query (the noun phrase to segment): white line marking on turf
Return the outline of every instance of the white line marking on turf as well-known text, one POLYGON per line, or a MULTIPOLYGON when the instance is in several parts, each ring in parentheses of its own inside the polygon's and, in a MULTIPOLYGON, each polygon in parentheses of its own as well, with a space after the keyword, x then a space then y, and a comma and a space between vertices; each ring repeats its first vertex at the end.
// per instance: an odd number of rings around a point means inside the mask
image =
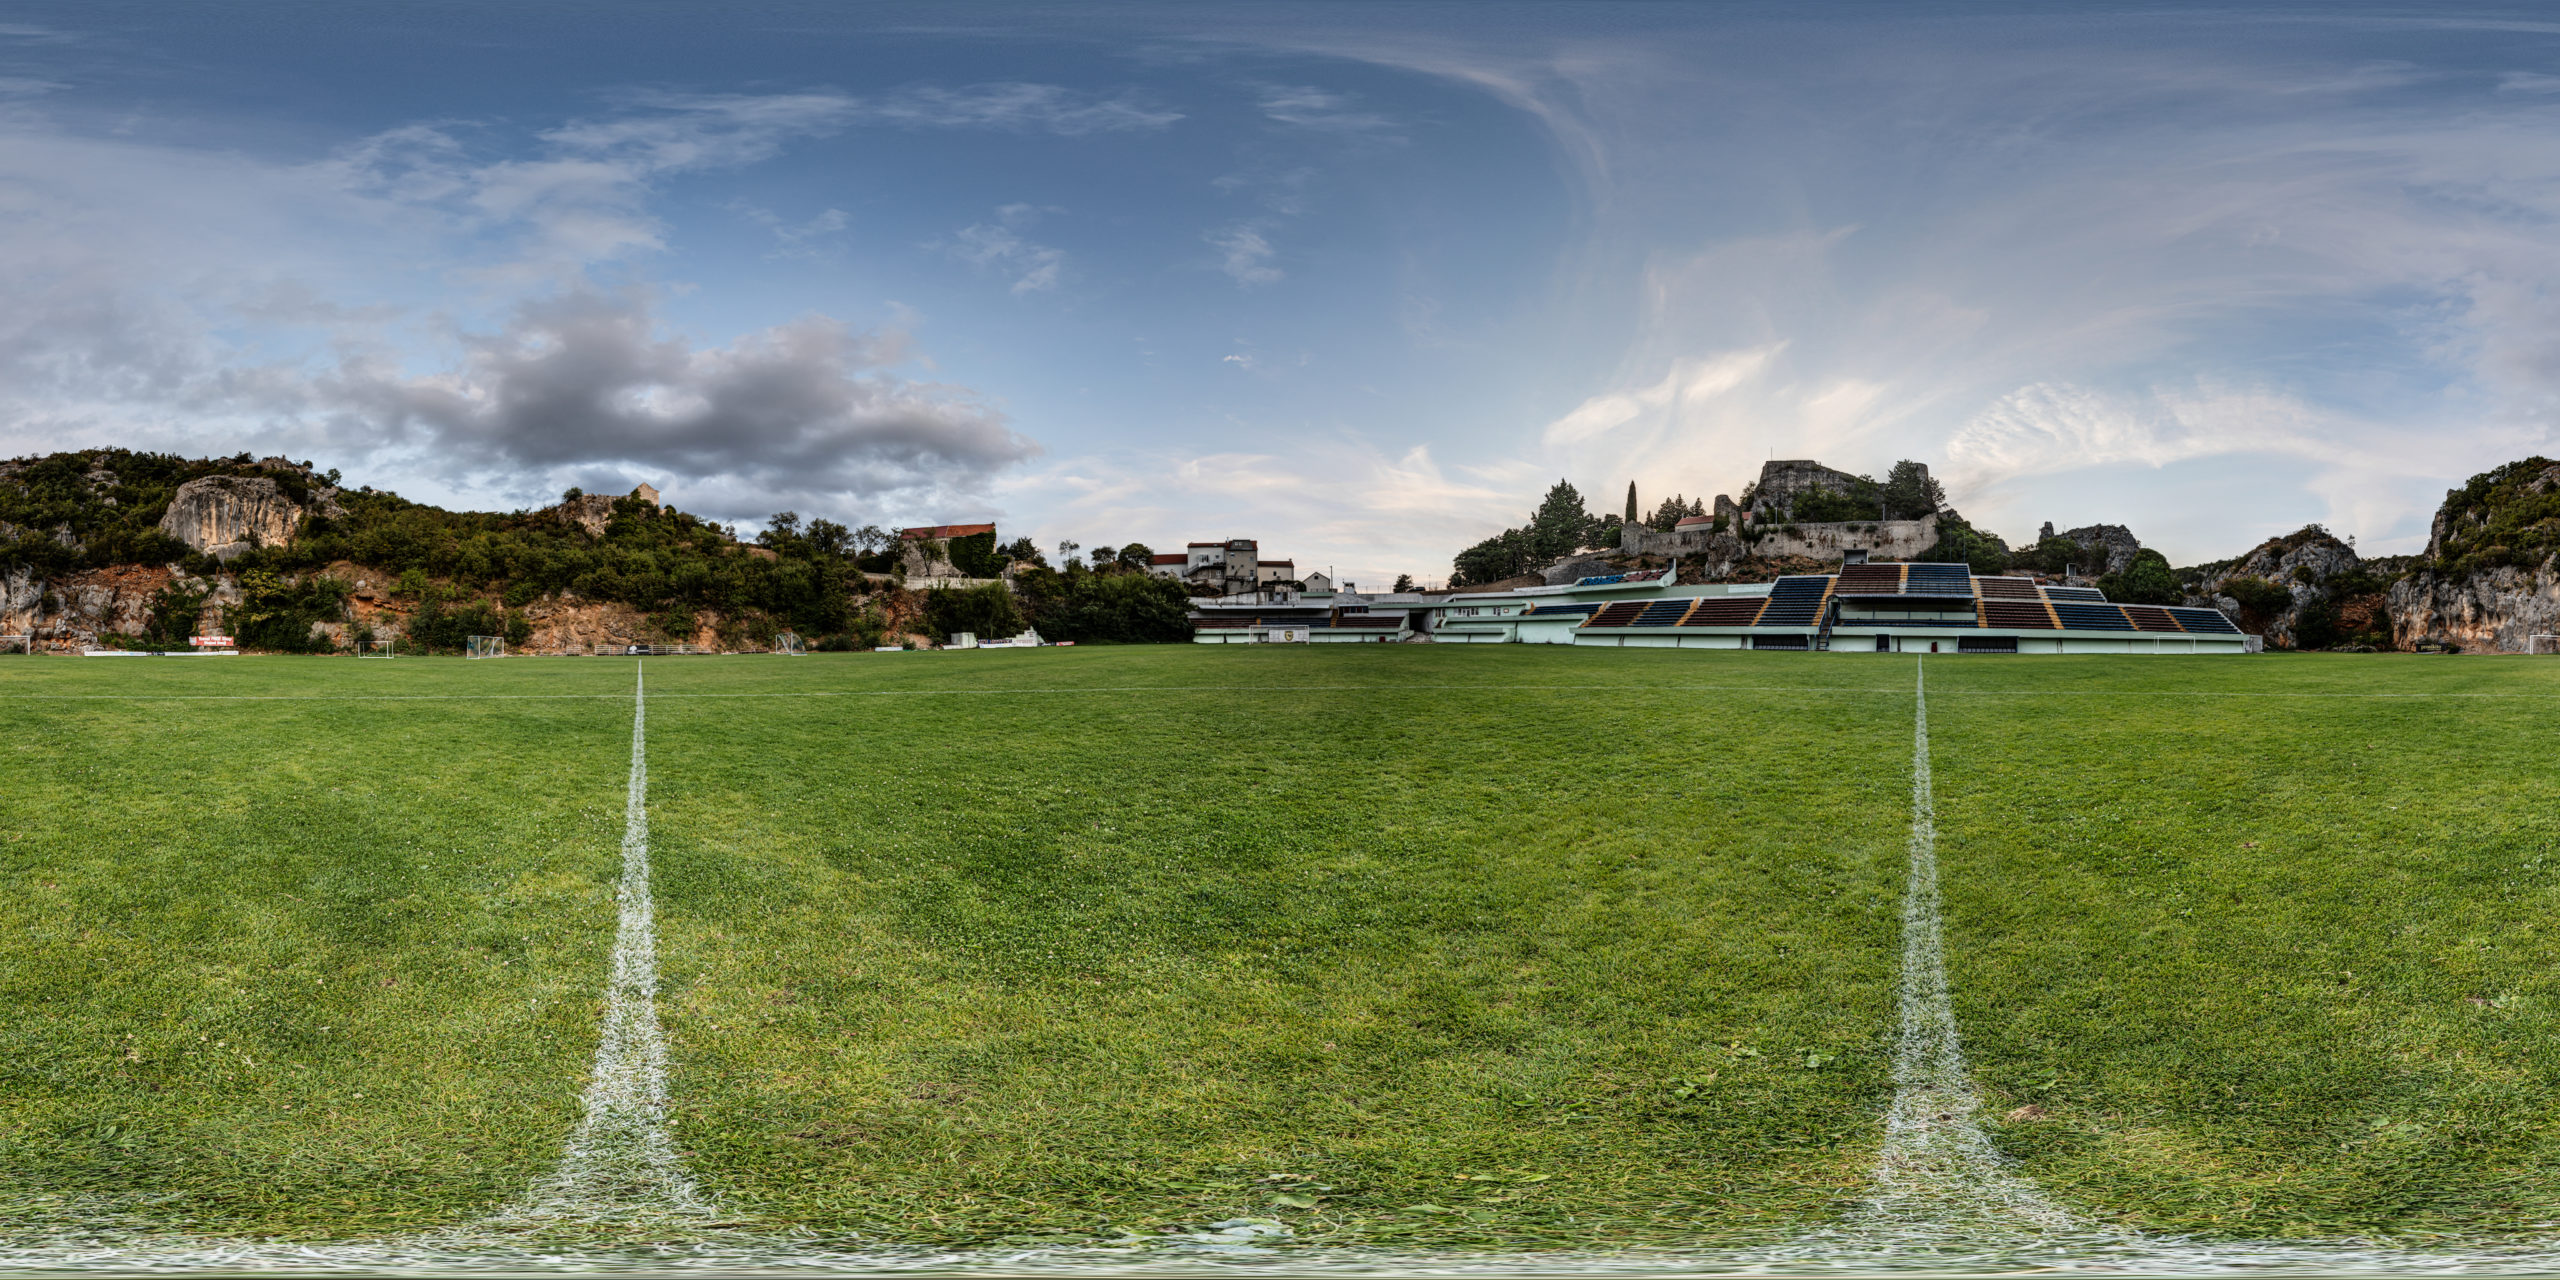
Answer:
MULTIPOLYGON (((1694 692, 1902 695, 1900 687, 1727 685, 1517 684, 1397 684, 1317 686, 1253 685, 1006 687, 660 693, 661 701, 737 699, 1049 695, 1147 693, 1246 693, 1289 694, 1323 692, 1391 693, 1408 692, 1694 692)), ((2471 699, 2560 699, 2560 691, 2327 692, 2164 690, 2066 690, 1962 689, 1942 691, 1941 697, 2059 697, 2404 700, 2471 699)), ((0 701, 361 702, 594 701, 619 700, 619 693, 501 694, 307 694, 261 695, 107 693, 99 694, 0 694, 0 701)))
POLYGON ((1947 978, 1935 842, 1934 805, 1926 711, 1925 664, 1915 672, 1915 714, 1907 889, 1904 903, 1899 1032, 1892 1068, 1897 1091, 1887 1115, 1885 1138, 1874 1173, 1875 1191, 1860 1217, 1870 1224, 1957 1229, 1976 1236, 1987 1229, 2088 1230, 2089 1225, 2010 1171, 1978 1123, 1979 1100, 1962 1051, 1947 978))
POLYGON ((668 1132, 665 1043, 654 1002, 657 984, 653 906, 649 881, 644 679, 635 663, 631 752, 618 898, 619 916, 599 1045, 581 1119, 566 1142, 559 1168, 503 1219, 601 1221, 665 1215, 703 1216, 715 1212, 694 1186, 668 1132))

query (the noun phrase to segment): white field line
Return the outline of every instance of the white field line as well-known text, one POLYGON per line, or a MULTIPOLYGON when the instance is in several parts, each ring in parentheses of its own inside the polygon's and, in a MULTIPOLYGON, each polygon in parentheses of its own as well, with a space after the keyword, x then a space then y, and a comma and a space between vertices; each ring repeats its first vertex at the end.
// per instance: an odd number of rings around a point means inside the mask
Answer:
POLYGON ((1904 942, 1899 998, 1900 1025, 1892 1067, 1896 1091, 1887 1115, 1885 1137, 1874 1174, 1874 1194, 1856 1217, 1865 1225, 1948 1230, 1978 1239, 1985 1231, 2015 1230, 2089 1232, 2090 1226, 2009 1170, 1978 1122, 1980 1102, 1963 1055, 1947 979, 1935 841, 1924 666, 1915 675, 1915 714, 1907 885, 1902 918, 1904 942))
MULTIPOLYGON (((826 690, 660 693, 661 701, 680 700, 1049 695, 1164 693, 1265 694, 1447 692, 1635 692, 1640 693, 1725 692, 1797 695, 1901 695, 1896 687, 1633 684, 1396 684, 1300 686, 1270 685, 1114 686, 826 690)), ((2560 692, 2496 691, 2392 692, 2298 692, 2255 690, 2067 690, 1965 689, 1941 691, 1941 697, 2189 698, 2345 700, 2560 699, 2560 692)), ((587 701, 620 700, 620 693, 534 694, 299 694, 253 695, 126 693, 41 694, 0 694, 0 701, 296 702, 424 702, 587 701)))
POLYGON ((694 1186, 668 1132, 665 1042, 655 1006, 657 975, 646 812, 645 689, 641 673, 635 669, 631 752, 618 898, 619 914, 599 1046, 583 1101, 583 1116, 567 1140, 559 1166, 524 1202, 500 1215, 500 1221, 616 1221, 638 1217, 705 1216, 714 1212, 694 1186))

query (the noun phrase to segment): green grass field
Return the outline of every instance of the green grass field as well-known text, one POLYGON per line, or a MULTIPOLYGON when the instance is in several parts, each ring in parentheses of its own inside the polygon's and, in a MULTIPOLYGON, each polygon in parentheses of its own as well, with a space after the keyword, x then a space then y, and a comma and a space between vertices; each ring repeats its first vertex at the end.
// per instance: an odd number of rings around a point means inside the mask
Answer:
MULTIPOLYGON (((1906 657, 1413 646, 1123 649, 653 660, 648 665, 652 863, 677 1145, 729 1221, 923 1246, 1076 1242, 1270 1216, 1311 1242, 1408 1248, 1605 1248, 1770 1238, 1833 1218, 1863 1187, 1889 1095, 1915 671, 1906 657)), ((1969 1051, 2004 1148, 2058 1200, 2112 1222, 2224 1236, 2541 1232, 2560 1212, 2560 1058, 2554 1046, 2560 775, 2547 765, 2560 662, 2349 656, 1943 659, 1928 669, 1949 963, 1969 1051)), ((0 660, 0 1202, 209 1232, 321 1239, 477 1222, 548 1172, 580 1107, 613 931, 634 670, 628 660, 0 660)))

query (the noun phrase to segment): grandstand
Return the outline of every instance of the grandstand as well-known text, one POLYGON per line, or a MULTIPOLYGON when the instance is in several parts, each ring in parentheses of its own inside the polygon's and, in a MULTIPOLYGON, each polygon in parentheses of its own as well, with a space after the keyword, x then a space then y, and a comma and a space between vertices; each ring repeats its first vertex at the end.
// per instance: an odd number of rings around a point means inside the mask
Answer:
POLYGON ((1615 601, 1598 609, 1576 628, 1572 643, 1643 647, 1690 647, 1929 653, 2197 653, 2244 651, 2248 638, 2216 609, 2111 603, 2096 589, 2042 584, 2029 577, 1977 577, 1964 564, 1892 563, 1845 566, 1839 574, 1780 577, 1762 596, 1732 594, 1615 601))
POLYGON ((2252 641, 2216 609, 2112 603, 2098 589, 2042 583, 2028 576, 1977 576, 1964 564, 1880 562, 1846 565, 1836 574, 1791 575, 1769 583, 1678 585, 1675 569, 1583 577, 1569 584, 1433 597, 1312 592, 1194 602, 1193 637, 1200 643, 1373 643, 1426 638, 1443 643, 1506 643, 1920 653, 2242 653, 2252 641))

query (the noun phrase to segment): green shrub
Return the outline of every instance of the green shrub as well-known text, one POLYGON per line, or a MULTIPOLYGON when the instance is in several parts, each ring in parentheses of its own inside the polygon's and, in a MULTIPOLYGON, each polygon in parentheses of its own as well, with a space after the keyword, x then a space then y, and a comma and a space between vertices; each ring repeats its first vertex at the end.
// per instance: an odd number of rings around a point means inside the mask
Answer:
POLYGON ((2232 599, 2240 606, 2245 624, 2261 629, 2272 619, 2290 607, 2293 599, 2287 589, 2263 578, 2243 575, 2226 579, 2219 585, 2219 593, 2232 599))
POLYGON ((2176 575, 2163 555, 2148 548, 2137 552, 2133 560, 2122 573, 2104 575, 2098 579, 2098 587, 2112 602, 2174 606, 2185 597, 2176 575))
POLYGON ((314 631, 317 624, 345 619, 347 584, 333 578, 318 575, 291 581, 263 569, 253 569, 238 576, 239 603, 224 609, 224 628, 241 647, 273 652, 300 653, 330 652, 335 646, 326 635, 314 631))
POLYGON ((1011 588, 1002 583, 991 583, 975 587, 934 590, 928 593, 926 604, 927 619, 941 638, 959 632, 968 632, 984 638, 1010 637, 1024 630, 1024 619, 1011 588))

